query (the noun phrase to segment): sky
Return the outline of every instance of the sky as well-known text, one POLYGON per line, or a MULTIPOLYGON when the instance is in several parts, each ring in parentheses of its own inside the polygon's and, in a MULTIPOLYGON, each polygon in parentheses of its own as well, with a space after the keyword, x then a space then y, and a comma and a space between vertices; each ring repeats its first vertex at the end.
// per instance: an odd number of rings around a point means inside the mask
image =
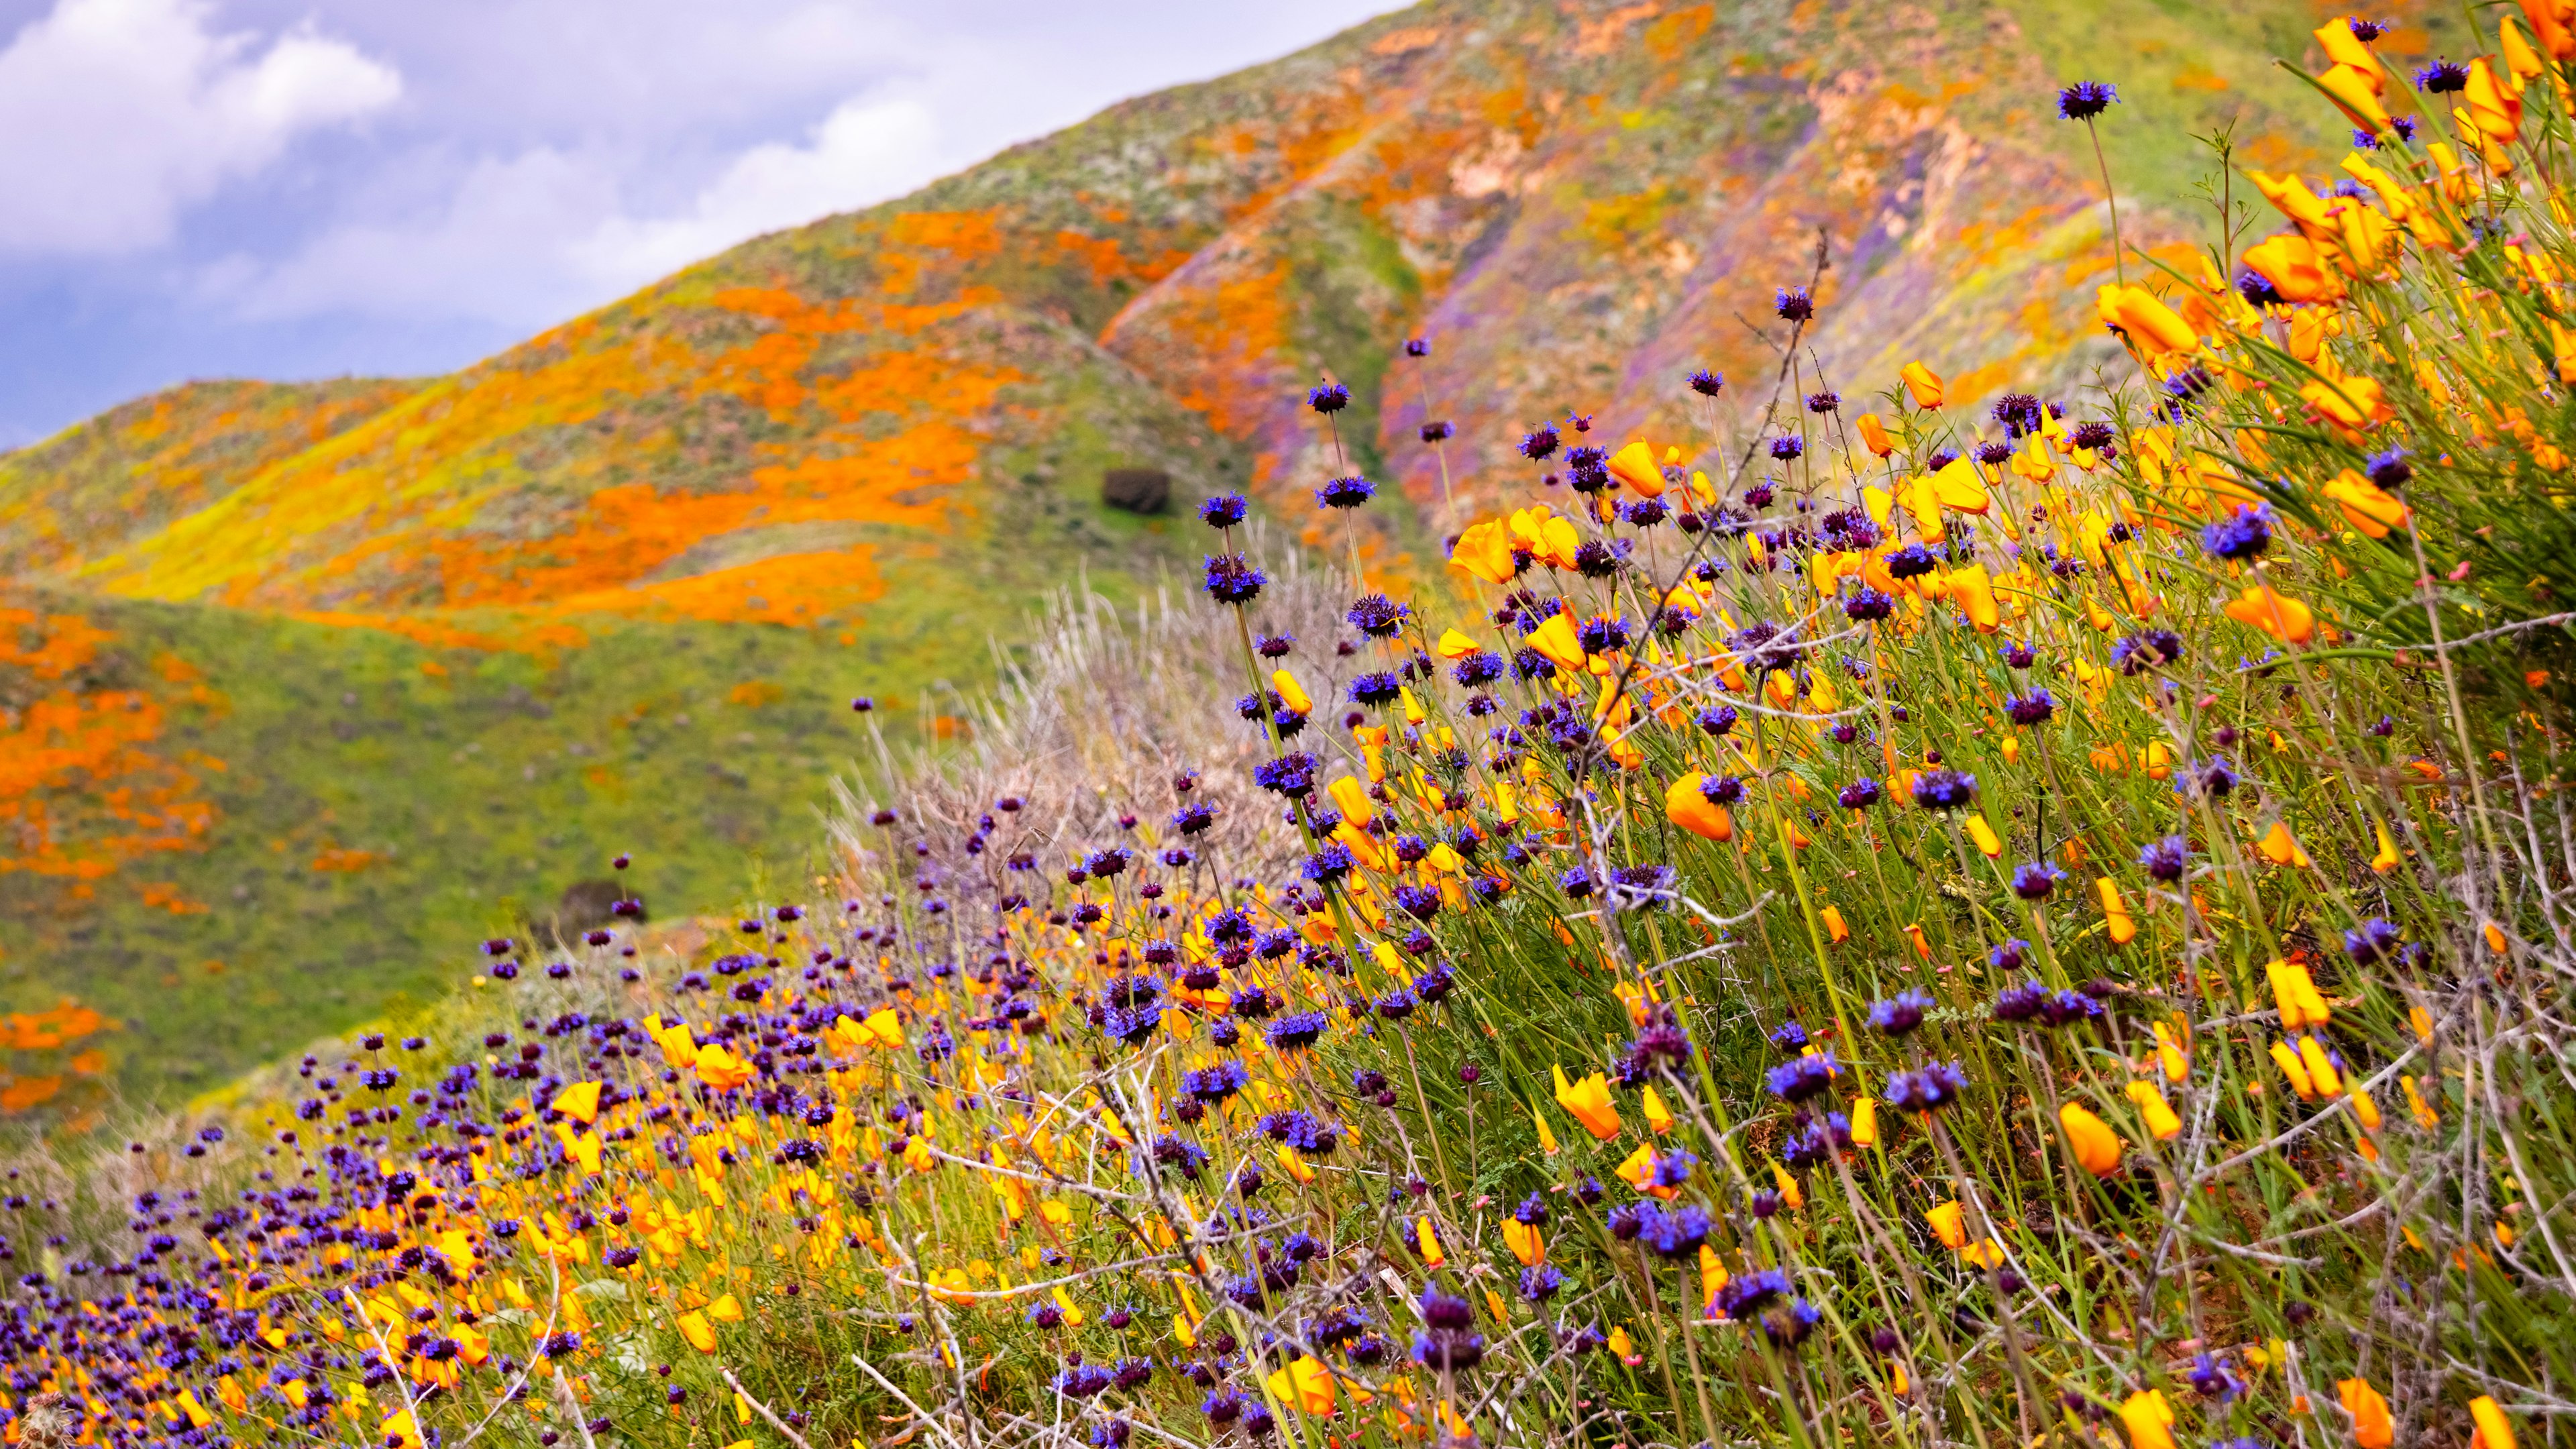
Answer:
POLYGON ((122 400, 190 378, 412 375, 450 371, 746 238, 900 195, 1014 143, 1069 125, 1118 100, 1283 55, 1392 7, 1395 0, 907 0, 0 0, 0 448, 26 444, 122 400))

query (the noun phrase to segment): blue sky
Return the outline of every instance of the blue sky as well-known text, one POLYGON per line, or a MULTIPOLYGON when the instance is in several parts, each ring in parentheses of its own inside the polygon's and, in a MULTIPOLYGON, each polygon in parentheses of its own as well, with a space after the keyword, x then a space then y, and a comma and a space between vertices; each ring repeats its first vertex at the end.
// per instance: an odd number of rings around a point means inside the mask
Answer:
POLYGON ((887 198, 1123 98, 1281 55, 1393 6, 1388 0, 1306 0, 1297 6, 1200 0, 433 0, 0 0, 0 427, 0 448, 29 442, 123 399, 189 378, 415 374, 450 370, 749 236, 887 198))

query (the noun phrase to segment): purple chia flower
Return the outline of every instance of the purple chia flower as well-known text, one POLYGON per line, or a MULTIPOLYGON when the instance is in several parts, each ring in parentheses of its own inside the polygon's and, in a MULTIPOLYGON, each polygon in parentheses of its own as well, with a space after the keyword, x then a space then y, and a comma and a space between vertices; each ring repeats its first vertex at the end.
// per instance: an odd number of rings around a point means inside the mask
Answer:
POLYGON ((1350 393, 1347 387, 1336 382, 1328 381, 1310 390, 1308 400, 1310 408, 1319 413, 1329 415, 1342 410, 1349 405, 1350 393))
POLYGON ((1660 523, 1669 515, 1669 507, 1659 498, 1631 500, 1622 506, 1620 512, 1622 519, 1633 527, 1650 527, 1660 523))
POLYGON ((1374 638, 1388 638, 1399 632, 1411 614, 1410 606, 1392 601, 1382 594, 1372 593, 1355 600, 1346 615, 1347 621, 1365 635, 1374 638))
POLYGON ((2015 725, 2032 726, 2044 723, 2054 715, 2056 704, 2049 690, 2043 687, 2033 689, 2026 694, 2009 698, 2006 702, 2006 713, 2015 725))
POLYGON ((1629 1046, 1627 1056, 1632 1063, 1651 1064, 1660 1058, 1675 1064, 1687 1062, 1692 1050, 1689 1035, 1679 1026, 1669 1021, 1651 1023, 1643 1028, 1629 1046))
POLYGON ((1206 559, 1204 587, 1211 597, 1224 604, 1241 605, 1256 598, 1267 581, 1262 571, 1251 566, 1241 554, 1230 554, 1206 559))
POLYGON ((1829 1161, 1835 1151, 1851 1147, 1848 1118, 1840 1113, 1829 1113, 1822 1122, 1800 1113, 1798 1119, 1800 1124, 1783 1146, 1782 1155, 1787 1165, 1797 1168, 1812 1167, 1829 1161))
POLYGON ((1991 1010, 1994 1020, 2008 1022, 2022 1022, 2038 1018, 2045 1005, 2049 994, 2037 980, 2027 980, 2005 988, 1998 993, 1991 1010))
POLYGON ((1742 1321, 1773 1301, 1791 1293, 1793 1284, 1783 1269, 1771 1268, 1744 1274, 1730 1279, 1718 1292, 1716 1305, 1730 1319, 1742 1321))
POLYGON ((1893 997, 1877 1001, 1871 1006, 1868 1019, 1872 1027, 1890 1036, 1901 1037, 1917 1029, 1934 1003, 1929 994, 1919 989, 1909 989, 1893 997))
POLYGON ((1268 1026, 1265 1036, 1273 1050, 1292 1050, 1312 1047, 1324 1033, 1329 1023, 1326 1014, 1320 1011, 1309 1011, 1283 1016, 1268 1026))
POLYGON ((1925 772, 1916 778, 1913 791, 1915 803, 1922 808, 1938 810, 1960 809, 1970 803, 1975 791, 1975 777, 1950 768, 1940 768, 1925 772))
POLYGON ((1182 1078, 1183 1089, 1196 1101, 1212 1104, 1225 1101, 1248 1084, 1248 1073, 1240 1061, 1227 1060, 1211 1067, 1186 1071, 1182 1078))
POLYGON ((1643 863, 1613 868, 1611 875, 1614 899, 1623 896, 1630 905, 1653 905, 1672 890, 1676 872, 1668 865, 1643 863))
POLYGON ((2186 769, 2177 773, 2174 782, 2175 792, 2189 798, 2196 793, 2213 799, 2227 797, 2241 782, 2241 776, 2225 757, 2213 757, 2195 769, 2186 769))
POLYGON ((2099 1001, 2085 992, 2074 990, 2061 990, 2048 993, 2039 1008, 2038 1017, 2045 1026, 2058 1027, 2082 1021, 2100 1020, 2107 1012, 2099 1001))
POLYGON ((1577 640, 1588 654, 1603 654, 1625 649, 1630 641, 1629 630, 1622 616, 1606 616, 1585 620, 1577 629, 1577 640))
POLYGON ((1325 846, 1308 856, 1300 870, 1304 879, 1317 884, 1328 885, 1346 876, 1356 865, 1356 860, 1347 846, 1338 842, 1328 842, 1325 846))
POLYGON ((1726 385, 1722 376, 1703 367, 1693 372, 1687 381, 1693 391, 1703 396, 1717 397, 1726 385))
POLYGON ((1856 810, 1867 808, 1879 802, 1883 795, 1883 790, 1878 781, 1863 776, 1842 787, 1837 793, 1837 800, 1843 807, 1856 810))
POLYGON ((1922 543, 1911 543, 1887 555, 1885 561, 1892 577, 1901 580, 1930 574, 1939 567, 1939 560, 1922 543))
POLYGON ((1314 772, 1319 762, 1314 755, 1301 752, 1293 752, 1256 766, 1254 773, 1255 782, 1265 790, 1293 798, 1310 793, 1314 787, 1314 772))
POLYGON ((1533 461, 1543 460, 1557 451, 1561 437, 1552 423, 1543 423, 1535 429, 1526 434, 1517 449, 1527 458, 1533 461))
POLYGON ((1200 516, 1205 523, 1220 530, 1233 528, 1241 524, 1247 515, 1248 507, 1246 499, 1240 495, 1216 495, 1204 501, 1200 509, 1200 516))
POLYGON ((1380 708, 1400 698, 1401 684, 1392 672, 1377 671, 1356 676, 1348 687, 1349 698, 1354 702, 1370 708, 1380 708))
POLYGON ((2184 648, 2179 635, 2169 630, 2158 629, 2123 638, 2115 643, 2111 652, 2111 662, 2125 674, 2133 676, 2153 667, 2175 663, 2183 656, 2184 648))
POLYGON ((2363 922, 2360 926, 2343 934, 2344 949, 2356 964, 2369 965, 2393 954, 2400 943, 2400 931, 2393 923, 2381 918, 2373 918, 2363 922))
POLYGON ((1805 1341, 1822 1321, 1823 1313, 1804 1297, 1797 1297, 1779 1313, 1766 1316, 1760 1320, 1764 1335, 1776 1348, 1793 1349, 1805 1341))
POLYGON ((1862 622, 1884 620, 1892 615, 1894 608, 1894 598, 1872 586, 1864 585, 1845 598, 1843 605, 1847 617, 1862 622))
POLYGON ((1903 1111, 1930 1112, 1955 1103, 1965 1091, 1966 1077, 1956 1061, 1949 1063, 1930 1063, 1919 1069, 1895 1073, 1887 1079, 1886 1099, 1891 1106, 1903 1111))
POLYGON ((2203 1352, 2196 1356, 2187 1377, 2197 1392, 2204 1398, 2224 1403, 2235 1398, 2244 1388, 2244 1384, 2211 1353, 2203 1352))
POLYGON ((1775 296, 1775 312, 1781 317, 1794 323, 1802 323, 1812 318, 1814 311, 1814 304, 1808 288, 1800 287, 1777 289, 1775 296))
POLYGON ((2011 878, 2012 889, 2016 895, 2025 900, 2035 902, 2047 899, 2065 878, 2065 872, 2051 864, 2043 862, 2029 862, 2016 867, 2011 878))
MULTIPOLYGON (((1337 1149, 1340 1130, 1338 1126, 1320 1121, 1307 1112, 1293 1113, 1284 1142, 1289 1147, 1306 1156, 1329 1156, 1337 1149)), ((1302 1262, 1316 1256, 1321 1247, 1308 1235, 1300 1233, 1291 1238, 1287 1246, 1292 1259, 1302 1262)))
POLYGON ((1161 1025, 1165 1009, 1158 1003, 1132 1008, 1107 1008, 1101 1011, 1100 1026, 1104 1035, 1132 1046, 1141 1046, 1161 1025))
POLYGON ((2139 863, 2152 879, 2168 883, 2180 880, 2188 869, 2190 850, 2184 836, 2174 835, 2154 841, 2144 848, 2139 857, 2139 863))
POLYGON ((1319 507, 1347 510, 1363 505, 1374 496, 1375 485, 1363 477, 1353 475, 1333 479, 1314 493, 1319 507))
POLYGON ((2215 557, 2238 561, 2249 561, 2261 555, 2271 544, 2274 532, 2274 520, 2268 506, 2239 504, 2228 518, 2205 526, 2201 538, 2204 549, 2215 557))
POLYGON ((1639 1239, 1660 1256, 1669 1260, 1692 1256, 1705 1243, 1714 1225, 1708 1213, 1697 1206, 1685 1206, 1672 1210, 1656 1210, 1645 1223, 1639 1239))
POLYGON ((1833 1052, 1828 1049, 1814 1054, 1803 1054, 1771 1070, 1766 1076, 1766 1086, 1776 1096, 1793 1103, 1804 1101, 1829 1089, 1837 1069, 1833 1052))
POLYGON ((2063 120, 2090 121, 2103 113, 2118 100, 2115 85, 2098 81, 2080 81, 2061 88, 2058 99, 2058 112, 2063 120))
MULTIPOLYGON (((1173 1167, 1187 1179, 1194 1181, 1209 1159, 1204 1151, 1188 1141, 1175 1135, 1165 1134, 1154 1141, 1151 1148, 1152 1159, 1159 1165, 1173 1167)), ((1030 1321, 1041 1327, 1053 1327, 1061 1321, 1060 1314, 1055 1321, 1040 1322, 1033 1313, 1030 1321)), ((1041 1303, 1041 1307, 1054 1307, 1053 1303, 1041 1303)))
POLYGON ((2465 90, 2469 75, 2467 67, 2443 58, 2415 73, 2414 84, 2419 90, 2436 95, 2457 93, 2465 90))

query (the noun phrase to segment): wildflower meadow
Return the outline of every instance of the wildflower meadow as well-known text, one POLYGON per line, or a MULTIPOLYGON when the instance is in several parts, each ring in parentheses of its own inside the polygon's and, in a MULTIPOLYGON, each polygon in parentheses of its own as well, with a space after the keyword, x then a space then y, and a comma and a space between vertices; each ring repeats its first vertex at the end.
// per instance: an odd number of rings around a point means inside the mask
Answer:
MULTIPOLYGON (((2494 52, 2402 73, 2362 19, 2325 24, 2315 101, 2349 120, 2354 146, 2331 181, 2243 167, 2218 138, 2209 235, 2195 248, 2114 244, 2096 302, 2125 359, 2066 397, 1953 398, 1935 356, 1886 377, 1824 377, 1806 348, 1822 274, 1779 279, 1768 375, 1670 379, 1709 410, 1688 436, 1618 436, 1581 413, 1528 426, 1511 477, 1443 473, 1447 570, 1408 586, 1334 547, 1380 486, 1351 468, 1314 491, 1325 547, 1288 543, 1239 496, 1204 501, 1204 571, 1139 613, 1066 596, 958 748, 854 780, 811 872, 713 925, 620 922, 570 939, 491 938, 417 1033, 365 1034, 94 1153, 19 1159, 5 1187, 7 1438, 18 1445, 824 1449, 828 1446, 1900 1445, 2370 1449, 2564 1442, 2576 1411, 2576 824, 2567 817, 2576 428, 2576 5, 2483 9, 2494 52)), ((2084 81, 2032 125, 2116 126, 2117 86, 2084 81)), ((1307 399, 1328 442, 1350 393, 1328 376, 1307 399)))

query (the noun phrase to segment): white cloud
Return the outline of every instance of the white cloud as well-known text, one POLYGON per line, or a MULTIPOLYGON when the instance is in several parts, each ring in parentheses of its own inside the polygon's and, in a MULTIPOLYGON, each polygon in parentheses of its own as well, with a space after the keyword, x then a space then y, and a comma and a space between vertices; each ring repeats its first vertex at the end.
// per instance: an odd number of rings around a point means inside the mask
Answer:
POLYGON ((191 0, 59 0, 51 13, 21 29, 0 59, 0 251, 29 255, 102 255, 146 250, 168 241, 179 213, 231 181, 270 166, 299 134, 360 118, 392 104, 402 93, 401 76, 353 47, 307 28, 288 32, 260 50, 254 35, 211 33, 204 6, 191 0))
POLYGON ((332 199, 331 215, 287 242, 199 260, 192 273, 199 301, 265 322, 353 317, 404 326, 463 319, 529 332, 623 295, 752 237, 892 199, 1014 141, 1045 134, 1127 94, 1275 54, 1386 7, 1390 0, 1316 0, 1295 18, 1239 0, 954 0, 935 8, 899 0, 741 0, 719 12, 693 0, 447 0, 443 8, 366 9, 354 0, 319 0, 333 23, 402 58, 412 94, 388 151, 368 175, 332 199))
POLYGON ((615 159, 542 147, 469 167, 441 203, 405 220, 343 223, 268 271, 228 258, 200 274, 205 294, 230 297, 245 317, 268 320, 346 312, 383 317, 461 316, 521 327, 599 304, 754 235, 803 223, 901 194, 945 169, 937 149, 938 129, 928 108, 914 100, 845 101, 798 144, 762 143, 737 154, 685 204, 665 214, 632 215, 621 203, 615 159))
POLYGON ((768 142, 742 153, 678 215, 642 220, 615 218, 572 245, 569 253, 582 270, 619 289, 639 285, 754 235, 804 223, 901 194, 940 173, 939 129, 929 108, 916 100, 848 101, 836 108, 800 145, 768 142))
POLYGON ((267 321, 340 313, 383 318, 467 318, 519 328, 534 318, 556 318, 603 299, 599 281, 584 274, 567 252, 566 240, 589 232, 618 206, 613 182, 600 168, 552 148, 535 148, 507 161, 486 161, 467 167, 442 205, 425 215, 343 224, 325 232, 281 264, 268 267, 238 256, 214 263, 198 277, 202 295, 230 302, 245 319, 267 321))

